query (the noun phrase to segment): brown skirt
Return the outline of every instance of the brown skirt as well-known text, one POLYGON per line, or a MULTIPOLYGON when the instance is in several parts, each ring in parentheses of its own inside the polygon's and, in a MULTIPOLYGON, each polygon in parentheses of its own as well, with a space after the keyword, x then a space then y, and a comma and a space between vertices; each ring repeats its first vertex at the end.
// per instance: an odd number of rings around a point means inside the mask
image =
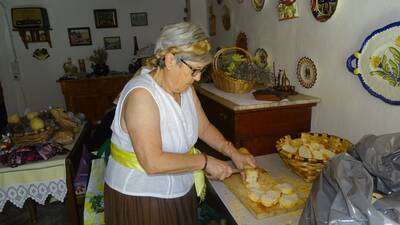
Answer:
POLYGON ((197 225, 197 198, 194 186, 185 196, 171 199, 167 199, 152 197, 145 197, 125 195, 111 188, 105 183, 104 199, 105 209, 105 223, 108 225, 197 225))

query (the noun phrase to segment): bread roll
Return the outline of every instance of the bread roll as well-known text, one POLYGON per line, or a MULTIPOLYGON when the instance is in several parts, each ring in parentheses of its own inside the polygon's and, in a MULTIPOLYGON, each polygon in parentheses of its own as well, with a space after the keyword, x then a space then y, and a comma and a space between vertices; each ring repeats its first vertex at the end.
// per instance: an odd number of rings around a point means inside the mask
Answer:
POLYGON ((258 170, 256 169, 245 169, 245 182, 248 184, 253 184, 257 183, 258 177, 258 170))
POLYGON ((268 191, 264 194, 261 197, 261 203, 266 207, 270 207, 278 203, 281 193, 279 191, 271 190, 269 191, 268 191))
POLYGON ((305 158, 310 159, 312 158, 312 154, 310 150, 307 146, 301 146, 298 151, 300 157, 301 157, 305 158))
POLYGON ((313 150, 312 153, 313 158, 318 160, 322 160, 324 159, 323 154, 323 152, 318 150, 313 150))
POLYGON ((260 202, 261 198, 261 197, 263 194, 262 190, 259 188, 254 188, 250 190, 248 196, 250 199, 251 200, 254 202, 260 202))
POLYGON ((320 152, 322 152, 324 159, 328 160, 336 155, 335 153, 329 150, 325 149, 324 149, 320 152))
POLYGON ((299 199, 296 193, 295 193, 287 195, 285 194, 283 194, 279 199, 279 206, 286 209, 291 208, 295 206, 299 200, 299 199))
POLYGON ((294 189, 292 185, 288 183, 280 183, 282 184, 278 184, 274 186, 274 189, 278 190, 284 194, 292 194, 294 191, 294 189))
POLYGON ((289 144, 285 144, 282 146, 282 150, 283 150, 290 153, 294 154, 297 153, 297 148, 294 147, 289 144))

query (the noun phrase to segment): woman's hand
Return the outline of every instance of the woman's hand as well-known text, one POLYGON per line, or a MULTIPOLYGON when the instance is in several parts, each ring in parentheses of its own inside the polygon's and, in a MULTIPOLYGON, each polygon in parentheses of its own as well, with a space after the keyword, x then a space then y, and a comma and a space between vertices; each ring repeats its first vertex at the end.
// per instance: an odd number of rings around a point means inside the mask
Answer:
POLYGON ((231 158, 234 163, 238 169, 244 169, 249 167, 254 168, 256 167, 256 162, 254 158, 251 154, 247 154, 241 153, 238 151, 232 151, 231 156, 231 158))
POLYGON ((208 178, 214 179, 223 180, 228 177, 231 176, 232 172, 232 168, 226 162, 216 159, 215 158, 211 156, 207 156, 208 159, 206 169, 205 167, 205 171, 207 175, 208 178))

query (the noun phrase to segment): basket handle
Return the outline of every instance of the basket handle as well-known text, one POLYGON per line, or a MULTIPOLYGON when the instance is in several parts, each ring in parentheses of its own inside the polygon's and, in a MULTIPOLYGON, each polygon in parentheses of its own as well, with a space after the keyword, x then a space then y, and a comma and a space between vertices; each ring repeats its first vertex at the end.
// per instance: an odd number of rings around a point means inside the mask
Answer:
POLYGON ((243 52, 247 58, 248 62, 249 60, 250 62, 252 57, 250 53, 244 49, 237 47, 226 47, 228 48, 223 48, 216 52, 215 56, 214 54, 213 65, 213 69, 215 70, 213 71, 218 70, 218 59, 225 51, 229 51, 234 50, 243 52))

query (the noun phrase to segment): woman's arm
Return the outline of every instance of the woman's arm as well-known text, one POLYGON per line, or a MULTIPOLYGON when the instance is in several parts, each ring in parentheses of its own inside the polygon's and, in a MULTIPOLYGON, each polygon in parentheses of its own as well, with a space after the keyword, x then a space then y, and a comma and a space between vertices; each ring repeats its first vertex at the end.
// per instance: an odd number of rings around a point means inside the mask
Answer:
POLYGON ((232 148, 228 147, 229 143, 213 124, 211 124, 205 114, 194 88, 192 88, 192 91, 195 105, 198 116, 199 124, 199 138, 213 148, 219 152, 226 156, 231 157, 233 149, 234 150, 236 149, 232 148))
MULTIPOLYGON (((132 91, 127 97, 124 104, 121 117, 121 124, 123 129, 127 131, 131 139, 135 152, 140 163, 143 168, 148 174, 170 173, 175 173, 188 172, 201 169, 205 166, 205 155, 193 155, 162 152, 162 147, 160 129, 160 118, 158 108, 152 96, 147 90, 139 88, 132 91)), ((211 157, 207 157, 208 159, 206 171, 215 175, 216 178, 223 179, 231 174, 231 168, 226 164, 220 163, 211 157)))
POLYGON ((241 154, 237 150, 232 144, 231 142, 227 141, 218 129, 213 125, 209 121, 205 114, 194 88, 192 90, 193 96, 199 120, 199 138, 213 148, 226 156, 230 157, 234 162, 237 167, 241 169, 247 166, 255 167, 256 165, 254 158, 250 155, 241 154))

